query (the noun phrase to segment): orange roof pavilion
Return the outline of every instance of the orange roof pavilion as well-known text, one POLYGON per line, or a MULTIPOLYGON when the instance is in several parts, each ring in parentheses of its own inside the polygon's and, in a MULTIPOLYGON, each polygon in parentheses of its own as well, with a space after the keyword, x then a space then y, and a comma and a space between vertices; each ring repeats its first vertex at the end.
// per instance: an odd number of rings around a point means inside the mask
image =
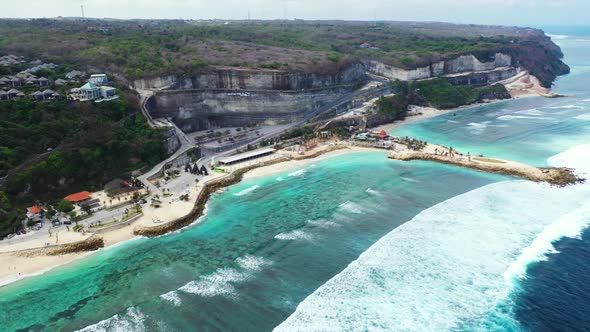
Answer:
POLYGON ((87 191, 85 191, 81 192, 75 193, 65 197, 64 199, 70 201, 74 203, 76 203, 87 200, 91 198, 91 193, 87 191))
POLYGON ((30 212, 34 214, 38 214, 43 210, 38 206, 33 206, 29 208, 30 212))

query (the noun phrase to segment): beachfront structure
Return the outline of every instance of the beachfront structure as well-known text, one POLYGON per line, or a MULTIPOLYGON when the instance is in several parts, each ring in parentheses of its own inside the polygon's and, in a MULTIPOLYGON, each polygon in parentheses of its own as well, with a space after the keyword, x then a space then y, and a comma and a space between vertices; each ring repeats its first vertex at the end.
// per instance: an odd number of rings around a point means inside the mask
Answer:
POLYGON ((26 214, 27 218, 32 219, 37 219, 41 218, 44 211, 43 210, 40 206, 36 206, 37 205, 27 208, 27 212, 26 214))
POLYGON ((76 193, 66 196, 64 199, 78 205, 90 200, 92 197, 92 193, 87 191, 83 191, 81 192, 76 193))
POLYGON ((84 207, 86 206, 90 207, 90 210, 95 211, 101 208, 100 199, 93 197, 91 192, 85 191, 80 192, 76 193, 66 196, 64 199, 69 201, 75 204, 76 208, 75 210, 78 212, 84 207))
POLYGON ((217 162, 221 165, 231 165, 251 160, 259 158, 273 154, 276 150, 273 148, 264 148, 255 150, 223 158, 222 158, 217 162))
POLYGON ((97 85, 105 85, 109 83, 108 78, 106 74, 92 74, 89 80, 89 82, 94 84, 97 85))

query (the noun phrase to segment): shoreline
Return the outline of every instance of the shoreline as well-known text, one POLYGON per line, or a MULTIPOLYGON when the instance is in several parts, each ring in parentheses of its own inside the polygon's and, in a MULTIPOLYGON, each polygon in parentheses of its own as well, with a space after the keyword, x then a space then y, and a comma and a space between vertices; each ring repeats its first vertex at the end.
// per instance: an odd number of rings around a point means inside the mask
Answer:
MULTIPOLYGON (((0 288, 7 285, 31 276, 36 276, 65 265, 104 249, 119 245, 144 235, 135 232, 136 226, 132 224, 106 233, 99 235, 104 241, 104 247, 96 251, 77 252, 54 256, 38 255, 31 257, 24 257, 17 252, 10 252, 0 253, 0 260, 7 262, 8 270, 0 270, 0 288), (11 270, 11 265, 16 268, 11 270)), ((375 149, 353 146, 347 146, 328 151, 323 150, 311 151, 311 155, 291 158, 267 165, 259 165, 243 172, 238 176, 239 180, 231 185, 247 179, 274 175, 290 171, 299 167, 304 167, 315 162, 347 154, 363 152, 379 152, 375 149)), ((492 104, 522 98, 522 97, 508 99, 496 100, 486 103, 471 104, 448 110, 440 110, 433 108, 416 108, 421 114, 410 116, 403 120, 379 126, 374 129, 390 131, 411 123, 432 118, 450 113, 457 112, 492 104)), ((199 202, 200 192, 192 204, 192 208, 185 214, 179 218, 170 221, 160 226, 149 227, 154 229, 164 226, 170 226, 179 219, 196 219, 188 222, 182 222, 181 227, 175 227, 155 236, 163 235, 188 226, 203 215, 203 209, 199 209, 197 205, 205 206, 211 197, 206 197, 205 202, 199 202), (196 214, 200 214, 195 218, 191 218, 196 214)))
MULTIPOLYGON (((381 125, 374 128, 374 130, 383 130, 387 132, 394 130, 406 125, 416 122, 433 118, 451 113, 464 111, 488 105, 491 105, 503 102, 507 102, 519 99, 526 98, 524 97, 514 97, 509 99, 501 99, 493 100, 488 102, 465 105, 450 109, 440 109, 429 107, 414 106, 413 110, 410 112, 418 112, 418 114, 410 115, 403 120, 398 120, 391 123, 381 125)), ((533 97, 539 95, 532 95, 527 97, 533 97)))

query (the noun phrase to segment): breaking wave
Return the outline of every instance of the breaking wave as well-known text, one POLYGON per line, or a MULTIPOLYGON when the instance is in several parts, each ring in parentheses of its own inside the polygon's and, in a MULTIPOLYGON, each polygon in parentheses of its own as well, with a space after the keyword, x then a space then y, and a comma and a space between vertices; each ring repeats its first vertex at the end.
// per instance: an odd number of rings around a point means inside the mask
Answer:
POLYGON ((127 308, 126 314, 118 314, 92 325, 86 327, 78 331, 81 332, 117 332, 140 331, 145 331, 146 329, 144 323, 146 316, 136 307, 127 308))
POLYGON ((234 194, 234 196, 243 196, 248 194, 261 187, 259 185, 255 185, 251 187, 250 187, 239 192, 234 194))
POLYGON ((574 105, 565 105, 561 106, 547 107, 549 109, 581 109, 582 107, 574 105))
POLYGON ((303 230, 299 229, 295 230, 284 233, 277 234, 274 239, 281 240, 310 240, 313 238, 312 234, 308 233, 307 232, 303 230))
POLYGON ((547 33, 545 34, 551 38, 551 39, 556 40, 561 40, 569 38, 569 36, 567 35, 550 34, 547 33))
POLYGON ((300 169, 302 170, 298 170, 288 174, 289 177, 298 177, 303 175, 308 171, 305 169, 300 169))
POLYGON ((323 228, 340 227, 341 225, 333 221, 328 220, 324 219, 319 219, 317 220, 309 220, 306 222, 310 225, 319 227, 323 228))
POLYGON ((491 121, 483 121, 485 122, 478 123, 474 122, 470 123, 467 125, 467 129, 472 133, 474 134, 478 134, 482 132, 487 128, 489 123, 491 123, 491 121))
POLYGON ((504 116, 499 116, 497 119, 505 121, 519 119, 525 119, 544 120, 553 120, 553 118, 547 117, 536 116, 518 115, 502 115, 504 116))
POLYGON ((518 111, 514 113, 519 114, 535 116, 540 116, 545 115, 545 113, 537 109, 527 109, 529 110, 518 111))
POLYGON ((373 195, 378 196, 382 195, 382 193, 376 190, 369 188, 365 191, 369 194, 373 195))
POLYGON ((399 178, 403 180, 404 181, 413 183, 417 183, 421 182, 419 180, 407 177, 401 177, 399 178))
POLYGON ((192 281, 181 287, 177 290, 160 295, 160 297, 176 306, 181 305, 181 300, 179 294, 184 293, 193 294, 206 297, 224 296, 230 298, 237 298, 238 294, 235 288, 235 284, 250 280, 255 277, 255 273, 260 271, 265 267, 271 265, 271 261, 261 257, 248 255, 236 259, 239 268, 220 268, 210 275, 202 276, 198 280, 192 281))
MULTIPOLYGON (((299 304, 295 312, 275 330, 282 331, 322 330, 326 331, 361 330, 439 331, 454 330, 483 321, 492 314, 505 320, 505 325, 516 324, 514 330, 520 329, 515 319, 497 312, 498 305, 507 299, 519 277, 525 274, 529 265, 543 259, 545 255, 553 250, 553 242, 564 237, 576 236, 590 224, 590 204, 586 201, 590 194, 589 184, 560 188, 524 181, 507 181, 488 185, 455 197, 423 211, 408 222, 389 233, 372 246, 340 273, 324 284, 299 304)), ((574 167, 581 172, 590 171, 590 144, 572 149, 548 159, 550 165, 574 167)))
POLYGON ((580 120, 589 121, 590 121, 590 114, 582 114, 580 115, 579 115, 573 118, 580 120))
POLYGON ((363 213, 363 211, 360 205, 357 204, 349 201, 346 202, 341 204, 339 207, 343 210, 350 213, 359 214, 363 213))

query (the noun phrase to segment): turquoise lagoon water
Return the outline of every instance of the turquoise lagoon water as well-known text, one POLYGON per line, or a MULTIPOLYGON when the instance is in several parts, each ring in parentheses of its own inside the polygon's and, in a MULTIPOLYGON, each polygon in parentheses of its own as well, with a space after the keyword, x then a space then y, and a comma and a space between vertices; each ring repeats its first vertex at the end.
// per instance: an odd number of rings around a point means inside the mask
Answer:
MULTIPOLYGON (((564 238, 576 238, 590 222, 587 185, 559 189, 510 178, 425 162, 400 162, 386 159, 383 153, 357 153, 317 162, 305 168, 270 177, 252 179, 218 192, 208 205, 207 215, 185 230, 155 239, 139 239, 108 249, 73 264, 0 288, 0 331, 265 331, 277 327, 278 330, 522 330, 547 328, 542 319, 527 311, 532 296, 543 288, 542 278, 535 278, 532 269, 542 274, 547 255, 561 247, 555 241, 564 238), (541 280, 541 284, 527 284, 531 280, 541 280)), ((569 63, 574 63, 572 75, 560 79, 555 89, 572 96, 559 99, 532 98, 490 105, 401 127, 395 134, 416 136, 473 152, 543 165, 572 165, 590 173, 590 68, 583 64, 590 57, 590 46, 580 47, 576 40, 561 41, 569 63)), ((590 304, 582 300, 576 306, 589 312, 590 304)), ((567 292, 554 296, 568 298, 567 292)))
POLYGON ((178 233, 154 239, 140 239, 99 253, 72 265, 0 289, 0 320, 3 330, 31 329, 36 330, 73 330, 92 325, 93 330, 185 330, 197 325, 207 330, 270 330, 286 318, 304 298, 338 272, 381 237, 422 210, 456 195, 503 178, 446 166, 423 163, 407 164, 387 159, 384 153, 359 153, 322 161, 306 168, 268 178, 248 180, 216 195, 209 205, 206 217, 197 225, 178 233))

